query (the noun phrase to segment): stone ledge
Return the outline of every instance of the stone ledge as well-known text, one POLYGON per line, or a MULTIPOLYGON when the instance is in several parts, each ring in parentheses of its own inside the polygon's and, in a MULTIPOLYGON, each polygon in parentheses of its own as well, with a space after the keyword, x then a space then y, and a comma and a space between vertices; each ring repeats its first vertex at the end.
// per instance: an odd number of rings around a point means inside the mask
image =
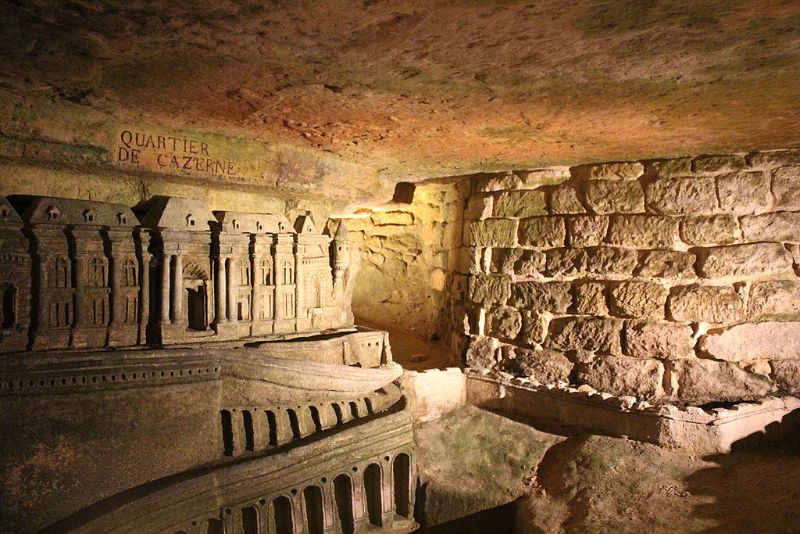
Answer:
POLYGON ((527 419, 545 426, 584 430, 595 433, 616 436, 625 436, 631 439, 671 447, 685 449, 701 454, 728 452, 733 443, 755 433, 764 432, 768 425, 781 422, 785 415, 800 408, 800 399, 793 397, 766 397, 756 402, 743 402, 728 408, 705 409, 698 407, 681 408, 667 404, 655 405, 626 396, 619 397, 585 388, 574 388, 565 384, 544 385, 526 379, 493 377, 468 370, 466 384, 467 402, 483 408, 527 419))

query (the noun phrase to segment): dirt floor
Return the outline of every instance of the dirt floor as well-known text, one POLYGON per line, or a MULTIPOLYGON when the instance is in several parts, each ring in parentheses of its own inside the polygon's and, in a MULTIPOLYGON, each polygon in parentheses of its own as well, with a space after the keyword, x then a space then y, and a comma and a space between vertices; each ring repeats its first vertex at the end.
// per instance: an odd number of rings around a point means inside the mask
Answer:
MULTIPOLYGON (((537 433, 534 440, 521 423, 505 421, 498 424, 498 416, 469 407, 468 427, 495 427, 497 437, 484 433, 477 439, 455 432, 451 418, 465 417, 457 412, 418 433, 420 471, 428 475, 429 488, 460 487, 459 493, 483 493, 487 503, 501 485, 506 499, 513 498, 507 466, 493 468, 487 464, 518 456, 521 444, 530 444, 530 449, 539 452, 543 445, 547 446, 541 460, 523 476, 523 495, 514 503, 504 505, 458 520, 428 527, 419 532, 443 534, 498 533, 528 534, 553 533, 800 533, 800 434, 783 432, 786 428, 771 429, 767 436, 754 436, 737 443, 731 453, 701 456, 619 438, 592 436, 559 436, 537 433), (466 445, 487 450, 470 453, 488 465, 477 467, 474 460, 461 462, 455 457, 446 471, 446 484, 436 478, 436 470, 425 467, 424 462, 436 456, 425 452, 426 448, 458 451, 466 445), (500 448, 514 442, 514 453, 507 456, 500 448), (502 485, 493 480, 495 473, 502 474, 502 485), (483 482, 475 472, 488 474, 483 482), (442 436, 441 440, 431 439, 434 434, 442 436)), ((453 506, 458 506, 459 497, 455 494, 453 506)), ((493 501, 502 504, 502 497, 493 501)))

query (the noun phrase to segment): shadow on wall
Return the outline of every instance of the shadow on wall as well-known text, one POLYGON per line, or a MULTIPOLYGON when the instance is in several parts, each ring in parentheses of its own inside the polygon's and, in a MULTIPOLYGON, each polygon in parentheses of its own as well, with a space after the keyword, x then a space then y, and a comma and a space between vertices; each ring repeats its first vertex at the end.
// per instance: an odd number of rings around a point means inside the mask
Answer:
POLYGON ((701 531, 710 534, 724 534, 754 532, 769 533, 787 533, 800 531, 800 508, 796 505, 800 499, 800 410, 795 410, 786 416, 782 422, 769 425, 765 433, 757 433, 733 444, 731 453, 707 456, 702 459, 718 466, 699 470, 684 479, 686 489, 694 496, 711 498, 713 502, 695 506, 692 516, 701 519, 712 519, 718 525, 701 531))

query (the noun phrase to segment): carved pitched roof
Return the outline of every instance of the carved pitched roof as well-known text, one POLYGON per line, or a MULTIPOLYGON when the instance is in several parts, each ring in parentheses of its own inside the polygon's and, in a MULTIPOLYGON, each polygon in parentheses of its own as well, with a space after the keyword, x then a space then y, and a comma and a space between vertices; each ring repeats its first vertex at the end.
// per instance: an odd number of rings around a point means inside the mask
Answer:
POLYGON ((341 219, 336 230, 334 237, 337 241, 342 241, 348 239, 348 225, 346 219, 341 219))
POLYGON ((156 196, 135 209, 140 215, 142 226, 149 228, 160 228, 189 231, 209 231, 209 222, 214 221, 214 217, 204 200, 176 197, 156 196))
POLYGON ((27 208, 20 214, 25 223, 36 224, 42 223, 78 225, 92 225, 126 227, 136 227, 140 222, 129 207, 121 204, 117 204, 86 200, 49 197, 15 197, 23 204, 27 204, 27 208))
POLYGON ((252 233, 294 233, 294 230, 285 216, 275 214, 239 212, 231 211, 214 211, 213 213, 220 224, 229 224, 227 230, 252 233))
POLYGON ((297 233, 304 234, 308 234, 315 233, 316 229, 315 224, 311 215, 306 213, 305 215, 301 215, 296 219, 294 227, 297 233))
POLYGON ((0 224, 22 225, 22 219, 8 200, 4 197, 0 197, 0 224))

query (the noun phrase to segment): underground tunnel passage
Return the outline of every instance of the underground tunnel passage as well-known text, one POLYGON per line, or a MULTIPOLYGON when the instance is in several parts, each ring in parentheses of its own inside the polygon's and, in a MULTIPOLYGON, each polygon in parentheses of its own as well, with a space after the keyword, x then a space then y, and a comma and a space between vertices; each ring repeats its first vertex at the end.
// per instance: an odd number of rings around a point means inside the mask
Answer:
POLYGON ((31 0, 0 5, 0 532, 210 534, 395 533, 787 533, 800 531, 800 278, 800 5, 790 0, 443 2, 357 0, 180 2, 31 0))

